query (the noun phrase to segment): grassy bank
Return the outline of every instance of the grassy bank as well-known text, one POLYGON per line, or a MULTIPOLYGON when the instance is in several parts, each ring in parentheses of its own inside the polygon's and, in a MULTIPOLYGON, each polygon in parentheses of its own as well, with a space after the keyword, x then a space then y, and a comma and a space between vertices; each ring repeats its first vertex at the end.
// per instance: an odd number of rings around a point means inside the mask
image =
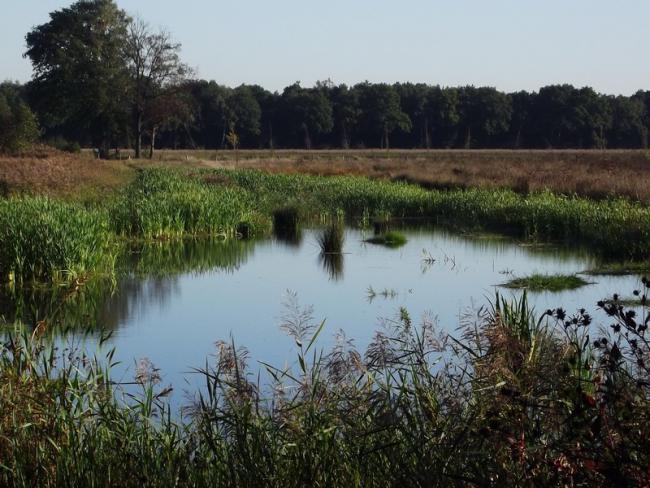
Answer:
POLYGON ((301 175, 288 175, 242 170, 176 170, 160 168, 138 169, 130 184, 102 202, 83 204, 39 197, 12 197, 0 200, 0 261, 5 279, 50 281, 110 270, 120 239, 165 239, 189 236, 219 236, 224 237, 267 235, 271 230, 273 220, 286 209, 293 209, 295 219, 306 221, 325 221, 344 216, 355 222, 369 223, 372 217, 419 218, 465 229, 483 229, 503 232, 528 239, 568 242, 586 245, 604 257, 623 259, 643 258, 650 253, 650 207, 620 199, 594 201, 577 197, 565 197, 546 192, 524 195, 508 190, 469 189, 465 190, 426 190, 419 186, 350 176, 324 177, 301 175))
POLYGON ((322 329, 296 305, 287 331, 295 341, 300 354, 289 369, 269 367, 269 384, 258 384, 247 367, 247 351, 226 342, 217 344, 215 354, 201 370, 206 388, 196 393, 183 422, 175 420, 164 400, 169 393, 154 366, 144 360, 139 366, 129 395, 112 382, 105 360, 89 360, 78 354, 59 354, 40 339, 40 333, 10 333, 0 351, 0 484, 7 486, 365 486, 642 486, 650 483, 650 472, 644 460, 650 447, 649 370, 641 359, 649 354, 644 324, 617 307, 601 303, 603 312, 614 325, 605 336, 591 327, 591 317, 583 312, 571 317, 561 308, 536 318, 524 298, 512 304, 496 297, 495 305, 453 338, 434 329, 430 323, 415 325, 403 309, 391 330, 378 333, 364 353, 344 341, 330 351, 317 351, 317 336, 322 329))

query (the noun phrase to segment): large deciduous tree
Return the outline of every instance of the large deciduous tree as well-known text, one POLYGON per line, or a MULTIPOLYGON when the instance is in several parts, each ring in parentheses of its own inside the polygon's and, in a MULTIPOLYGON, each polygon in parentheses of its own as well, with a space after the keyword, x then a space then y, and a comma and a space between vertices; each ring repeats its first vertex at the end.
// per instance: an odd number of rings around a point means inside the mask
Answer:
POLYGON ((133 132, 135 136, 135 155, 138 159, 141 155, 143 133, 148 129, 153 139, 155 139, 156 128, 155 121, 149 114, 161 115, 159 99, 169 98, 179 89, 189 72, 189 68, 181 62, 179 54, 180 50, 180 44, 173 41, 170 34, 163 30, 154 33, 146 22, 137 19, 129 24, 124 51, 126 56, 130 83, 129 90, 133 121, 133 132))
POLYGON ((130 19, 112 0, 80 0, 68 7, 51 13, 49 22, 36 27, 26 35, 27 50, 25 54, 32 62, 34 74, 30 87, 31 98, 45 128, 55 128, 67 135, 73 134, 77 139, 94 144, 105 156, 111 142, 124 124, 126 98, 128 90, 128 80, 123 48, 130 19))

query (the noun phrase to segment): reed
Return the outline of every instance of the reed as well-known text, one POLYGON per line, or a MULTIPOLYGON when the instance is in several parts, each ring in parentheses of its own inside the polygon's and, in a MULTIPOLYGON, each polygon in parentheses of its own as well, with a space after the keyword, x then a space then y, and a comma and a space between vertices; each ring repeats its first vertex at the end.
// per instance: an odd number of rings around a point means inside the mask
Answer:
POLYGON ((0 483, 4 486, 398 486, 488 486, 494 484, 544 486, 645 486, 650 480, 647 468, 641 461, 650 448, 650 370, 641 360, 650 352, 644 338, 647 325, 619 304, 602 301, 598 305, 612 326, 609 333, 599 332, 584 309, 571 316, 561 307, 536 316, 524 297, 512 301, 498 296, 492 306, 482 309, 453 336, 437 330, 432 323, 415 324, 405 309, 376 334, 365 352, 358 351, 344 335, 338 334, 330 350, 319 350, 318 342, 326 323, 315 321, 312 310, 291 299, 282 326, 296 344, 297 357, 283 368, 264 364, 269 382, 261 385, 249 368, 249 353, 232 342, 217 342, 214 357, 196 370, 206 382, 181 415, 173 416, 166 402, 170 389, 160 384, 160 372, 147 359, 140 362, 130 389, 115 383, 110 371, 114 350, 90 359, 77 350, 61 352, 47 342, 42 325, 34 331, 19 327, 8 329, 0 349, 0 483))

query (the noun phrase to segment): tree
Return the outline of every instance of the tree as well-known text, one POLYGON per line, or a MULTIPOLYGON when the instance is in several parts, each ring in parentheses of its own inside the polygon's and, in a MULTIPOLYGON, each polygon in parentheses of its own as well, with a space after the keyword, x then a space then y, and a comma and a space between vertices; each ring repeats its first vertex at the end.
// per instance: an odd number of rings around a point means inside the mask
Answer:
POLYGON ((47 129, 75 135, 77 139, 87 140, 100 149, 102 156, 107 155, 110 144, 122 126, 126 114, 124 109, 127 90, 127 76, 123 49, 130 18, 111 0, 80 0, 68 7, 51 13, 49 22, 36 27, 26 35, 27 50, 25 54, 32 62, 34 73, 30 88, 31 98, 42 122, 47 129))
POLYGON ((612 121, 612 116, 609 103, 606 99, 595 92, 592 88, 586 87, 574 91, 574 96, 571 104, 573 108, 573 116, 576 129, 577 140, 574 144, 578 147, 597 148, 603 149, 607 147, 606 133, 610 128, 612 121))
POLYGON ((240 140, 245 144, 253 145, 254 138, 260 135, 261 108, 251 89, 245 85, 241 85, 233 90, 226 100, 228 121, 227 126, 229 131, 233 131, 239 136, 238 145, 240 140))
POLYGON ((22 150, 34 142, 39 137, 39 130, 36 118, 25 102, 20 97, 15 87, 4 82, 0 87, 0 152, 6 152, 13 153, 22 150))
POLYGON ((509 128, 512 108, 510 99, 504 94, 491 87, 476 88, 472 86, 460 88, 459 101, 461 125, 465 128, 465 134, 464 147, 468 149, 473 146, 473 141, 484 147, 493 144, 491 138, 506 133, 509 128))
POLYGON ((359 91, 360 103, 363 108, 362 111, 361 122, 367 132, 381 135, 380 142, 380 147, 386 149, 390 148, 389 137, 392 132, 397 129, 404 131, 410 131, 411 127, 411 122, 408 116, 401 110, 399 95, 393 87, 387 84, 371 84, 367 82, 356 86, 359 91))
POLYGON ((333 119, 332 106, 329 100, 322 90, 317 88, 309 89, 302 88, 298 82, 284 89, 282 96, 282 114, 285 120, 288 139, 296 140, 301 134, 303 138, 303 144, 306 149, 311 149, 313 136, 330 133, 333 128, 333 119))
POLYGON ((612 115, 612 122, 608 136, 613 146, 621 148, 626 148, 647 147, 648 129, 644 123, 645 107, 643 100, 639 97, 635 96, 631 97, 617 96, 610 99, 610 108, 612 115))
MULTIPOLYGON (((169 33, 163 30, 153 33, 147 23, 139 19, 130 23, 126 38, 125 49, 130 83, 129 94, 133 118, 133 131, 135 135, 135 158, 141 157, 142 137, 147 127, 151 125, 151 120, 147 120, 147 114, 151 112, 151 105, 155 104, 159 98, 167 97, 181 86, 189 72, 189 68, 181 62, 179 56, 180 44, 173 42, 169 33)), ((149 127, 152 132, 154 127, 149 127)))
POLYGON ((330 88, 329 97, 332 102, 333 114, 333 124, 339 138, 340 146, 344 149, 348 149, 351 144, 353 132, 358 122, 361 112, 357 91, 349 88, 345 84, 330 88))
POLYGON ((431 135, 427 136, 435 142, 436 138, 440 147, 448 147, 453 146, 456 136, 460 120, 459 105, 459 93, 457 88, 441 88, 437 86, 428 92, 425 108, 429 122, 428 127, 431 135))

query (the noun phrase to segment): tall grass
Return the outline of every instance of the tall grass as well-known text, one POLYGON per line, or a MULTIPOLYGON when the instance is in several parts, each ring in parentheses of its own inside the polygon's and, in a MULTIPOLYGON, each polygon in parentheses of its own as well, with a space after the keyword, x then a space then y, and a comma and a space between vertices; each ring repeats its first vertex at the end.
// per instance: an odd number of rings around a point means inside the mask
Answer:
POLYGON ((106 212, 77 205, 40 197, 0 199, 0 277, 3 281, 21 284, 41 280, 62 281, 84 277, 87 273, 95 271, 112 271, 116 251, 106 212))
POLYGON ((328 212, 333 215, 340 210, 351 216, 359 216, 367 214, 382 214, 397 217, 415 217, 426 218, 461 227, 474 227, 508 232, 529 238, 566 241, 588 245, 609 258, 644 258, 650 250, 650 207, 623 199, 592 200, 575 196, 563 196, 546 191, 522 195, 510 190, 485 189, 426 190, 414 185, 372 180, 362 177, 345 176, 325 177, 298 175, 269 174, 255 171, 226 171, 220 171, 243 188, 264 195, 264 199, 279 205, 290 195, 293 201, 299 201, 312 212, 328 212))
POLYGON ((250 234, 269 226, 268 218, 263 218, 256 213, 251 196, 246 190, 209 186, 196 179, 191 179, 173 170, 147 169, 139 171, 134 181, 123 190, 110 209, 111 224, 116 234, 130 237, 159 238, 177 237, 187 235, 213 235, 234 236, 243 223, 246 223, 250 234))
POLYGON ((319 350, 317 344, 325 325, 315 321, 309 308, 302 308, 293 299, 282 326, 295 342, 298 354, 294 362, 281 368, 265 365, 270 383, 260 384, 248 368, 249 354, 229 341, 215 344, 215 356, 197 371, 206 383, 180 419, 172 416, 164 399, 170 392, 160 384, 160 374, 149 361, 141 361, 128 394, 110 379, 111 350, 99 360, 70 352, 59 354, 44 342, 38 329, 33 333, 18 329, 7 336, 0 351, 0 484, 9 486, 395 486, 645 486, 650 478, 644 459, 650 447, 650 371, 641 359, 650 354, 644 322, 616 304, 599 304, 613 324, 610 333, 599 332, 591 325, 592 319, 584 310, 571 317, 562 309, 549 310, 537 318, 524 299, 512 302, 498 297, 492 307, 481 311, 454 336, 439 332, 429 321, 416 326, 404 309, 377 334, 365 352, 358 351, 341 333, 331 351, 319 350))

